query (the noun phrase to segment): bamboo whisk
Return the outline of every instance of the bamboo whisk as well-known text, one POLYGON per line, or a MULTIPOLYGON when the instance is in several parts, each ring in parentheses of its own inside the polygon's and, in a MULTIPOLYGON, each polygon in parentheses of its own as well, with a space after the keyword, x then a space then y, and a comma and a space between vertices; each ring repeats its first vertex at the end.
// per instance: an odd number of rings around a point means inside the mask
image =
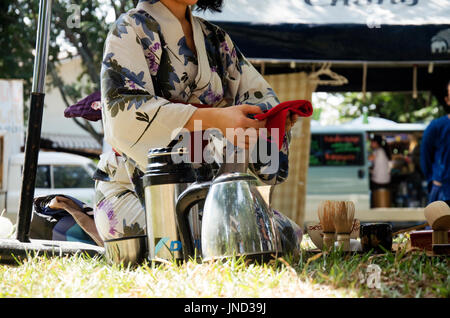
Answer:
POLYGON ((337 235, 338 246, 341 246, 343 251, 350 251, 350 234, 352 230, 354 218, 355 211, 355 207, 353 201, 339 201, 335 203, 334 224, 337 235))
POLYGON ((335 205, 335 201, 323 201, 319 204, 318 211, 318 215, 323 232, 323 240, 324 248, 328 250, 334 246, 335 228, 334 221, 335 205))

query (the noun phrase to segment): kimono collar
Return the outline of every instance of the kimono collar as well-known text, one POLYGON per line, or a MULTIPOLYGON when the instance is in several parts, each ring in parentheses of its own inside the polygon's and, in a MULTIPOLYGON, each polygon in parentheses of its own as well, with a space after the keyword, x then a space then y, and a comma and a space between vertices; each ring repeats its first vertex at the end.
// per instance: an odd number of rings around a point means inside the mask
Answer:
MULTIPOLYGON (((183 33, 180 23, 176 17, 161 1, 157 0, 142 0, 138 3, 137 8, 139 10, 143 10, 149 13, 154 19, 158 21, 162 28, 170 25, 170 29, 172 32, 176 31, 177 35, 180 31, 182 35, 183 33)), ((191 17, 191 11, 188 6, 188 13, 191 17)))
MULTIPOLYGON (((174 14, 161 2, 158 0, 142 0, 137 4, 137 9, 146 11, 157 21, 160 26, 161 30, 168 45, 171 49, 175 49, 178 53, 177 44, 180 39, 185 36, 181 24, 174 14)), ((200 95, 209 84, 212 74, 205 45, 205 41, 203 31, 198 18, 192 15, 190 7, 188 7, 188 13, 193 30, 193 38, 196 48, 198 64, 198 70, 195 81, 198 89, 191 93, 200 95)))

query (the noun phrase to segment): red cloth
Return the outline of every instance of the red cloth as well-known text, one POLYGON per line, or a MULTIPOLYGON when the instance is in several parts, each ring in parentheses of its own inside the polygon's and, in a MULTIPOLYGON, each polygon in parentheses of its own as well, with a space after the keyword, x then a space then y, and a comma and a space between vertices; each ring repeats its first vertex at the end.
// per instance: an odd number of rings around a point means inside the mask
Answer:
POLYGON ((275 128, 279 128, 279 136, 278 145, 279 149, 281 149, 285 132, 285 126, 287 118, 290 112, 297 114, 301 117, 308 117, 312 115, 313 111, 312 105, 309 101, 305 100, 296 100, 292 101, 288 101, 281 103, 275 107, 262 114, 253 115, 255 119, 262 120, 267 119, 266 127, 270 133, 270 129, 275 128))

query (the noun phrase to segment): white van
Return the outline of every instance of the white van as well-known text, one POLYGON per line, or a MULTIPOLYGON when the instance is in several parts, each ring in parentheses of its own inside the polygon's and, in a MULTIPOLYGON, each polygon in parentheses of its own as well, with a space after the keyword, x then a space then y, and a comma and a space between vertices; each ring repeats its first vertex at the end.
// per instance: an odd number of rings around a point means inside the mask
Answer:
MULTIPOLYGON (((374 222, 378 221, 402 223, 406 225, 424 221, 423 208, 426 204, 426 197, 422 194, 421 200, 412 197, 420 190, 405 188, 406 181, 409 176, 407 171, 401 171, 396 164, 402 156, 408 160, 411 154, 409 147, 414 146, 411 140, 417 141, 416 148, 426 127, 426 124, 398 124, 393 122, 387 125, 375 124, 352 124, 333 126, 325 126, 315 125, 311 126, 311 138, 310 163, 308 171, 306 205, 305 224, 317 222, 317 207, 322 200, 350 200, 355 203, 356 217, 363 222, 374 222), (392 159, 391 179, 391 204, 387 207, 374 207, 371 202, 369 162, 370 144, 369 140, 372 133, 381 135, 390 142, 393 153, 397 159, 392 159)), ((425 186, 424 180, 419 180, 421 188, 425 186)))
MULTIPOLYGON (((50 195, 51 194, 63 194, 71 196, 85 203, 92 207, 94 200, 94 181, 92 177, 96 167, 92 160, 81 156, 67 153, 55 152, 48 152, 40 151, 38 159, 38 165, 36 177, 36 185, 34 197, 50 195)), ((2 209, 6 208, 6 216, 14 223, 17 219, 22 181, 22 171, 24 159, 24 153, 20 153, 10 157, 8 163, 6 200, 6 204, 2 209)))

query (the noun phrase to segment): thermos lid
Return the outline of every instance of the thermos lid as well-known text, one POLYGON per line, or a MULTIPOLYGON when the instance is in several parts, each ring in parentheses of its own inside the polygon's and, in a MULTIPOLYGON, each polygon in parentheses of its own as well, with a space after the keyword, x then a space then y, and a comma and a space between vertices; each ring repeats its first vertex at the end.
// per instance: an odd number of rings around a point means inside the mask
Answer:
POLYGON ((364 233, 363 234, 372 232, 377 231, 384 231, 384 232, 392 234, 392 225, 389 223, 365 223, 360 225, 360 233, 364 233))
POLYGON ((148 151, 148 163, 146 171, 143 178, 143 183, 145 187, 147 186, 182 183, 192 183, 196 181, 196 177, 195 172, 190 162, 185 162, 190 158, 186 148, 178 148, 167 147, 163 148, 153 148, 148 151))

